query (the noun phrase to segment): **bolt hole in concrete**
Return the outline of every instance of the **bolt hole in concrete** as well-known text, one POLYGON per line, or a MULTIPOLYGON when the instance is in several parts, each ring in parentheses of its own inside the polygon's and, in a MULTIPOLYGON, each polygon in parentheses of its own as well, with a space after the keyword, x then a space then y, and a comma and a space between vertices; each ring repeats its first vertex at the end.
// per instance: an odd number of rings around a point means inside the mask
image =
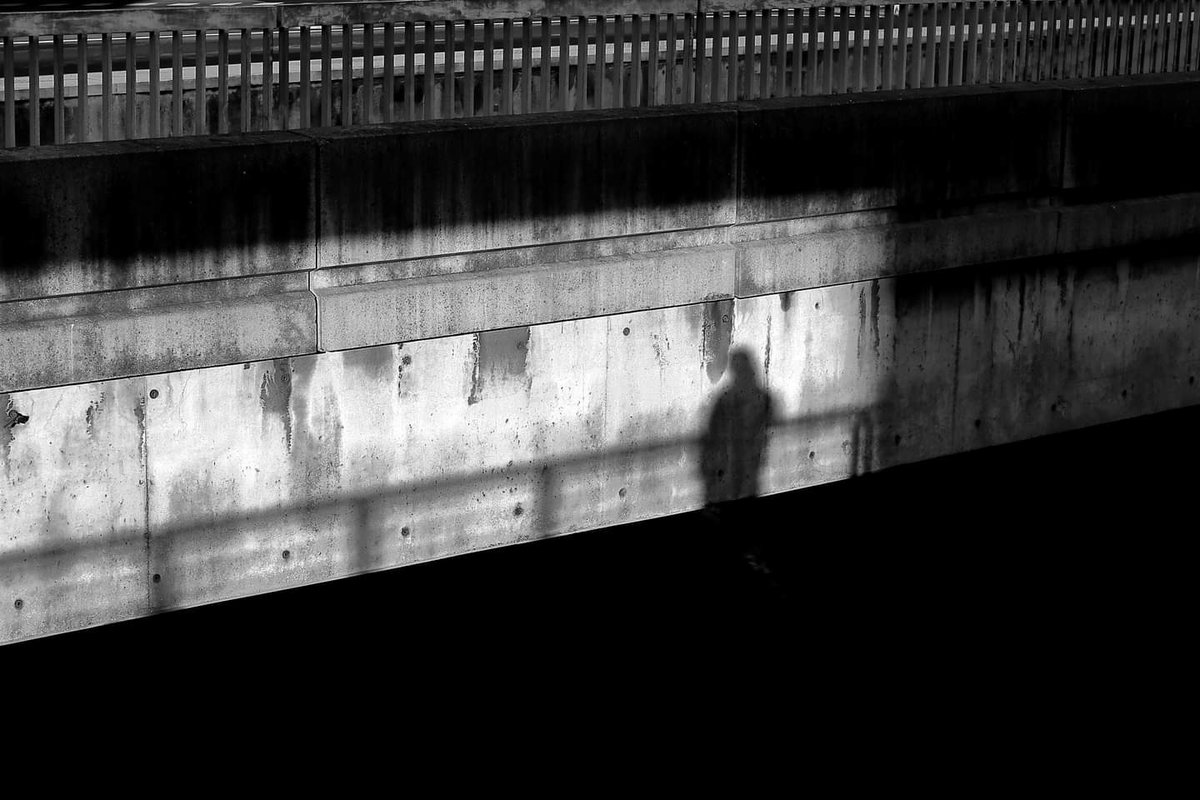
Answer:
POLYGON ((517 505, 513 511, 514 516, 518 516, 523 515, 524 511, 521 505, 517 505))
POLYGON ((282 553, 282 558, 286 560, 290 558, 291 554, 289 550, 283 550, 282 553))
POLYGON ((17 610, 21 610, 24 604, 22 599, 19 598, 14 601, 14 608, 17 610))
POLYGON ((630 333, 630 328, 626 327, 623 330, 623 335, 628 336, 630 333))
POLYGON ((156 573, 152 577, 152 579, 153 583, 157 584, 161 582, 161 575, 156 573))
POLYGON ((815 309, 818 310, 820 309, 820 304, 818 301, 814 306, 815 309))
POLYGON ((410 529, 406 526, 402 527, 400 532, 402 537, 406 537, 410 535, 410 529))
POLYGON ((159 394, 158 390, 154 389, 152 389, 149 393, 149 395, 151 399, 155 399, 157 398, 159 394))
POLYGON ((626 488, 621 488, 619 491, 619 497, 623 498, 626 497, 627 492, 626 488))
POLYGON ((405 355, 402 359, 402 364, 406 366, 411 364, 412 359, 410 355, 405 355))
POLYGON ((809 459, 811 460, 815 459, 815 451, 810 451, 808 455, 809 459))

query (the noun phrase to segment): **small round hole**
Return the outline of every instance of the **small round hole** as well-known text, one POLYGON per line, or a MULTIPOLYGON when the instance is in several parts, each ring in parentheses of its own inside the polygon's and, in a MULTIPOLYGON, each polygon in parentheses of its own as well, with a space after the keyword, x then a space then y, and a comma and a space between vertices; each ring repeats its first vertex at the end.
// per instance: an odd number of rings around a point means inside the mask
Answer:
POLYGON ((974 427, 977 429, 981 427, 981 419, 977 418, 974 421, 974 427))
POLYGON ((14 601, 14 608, 17 610, 22 610, 24 603, 22 599, 19 598, 14 601))
POLYGON ((623 330, 623 335, 628 336, 630 333, 630 328, 626 326, 623 330))
POLYGON ((902 437, 898 434, 894 436, 894 444, 899 445, 902 437))
POLYGON ((808 455, 808 459, 813 460, 815 457, 815 451, 810 451, 808 455))
POLYGON ((728 323, 730 319, 728 315, 723 315, 722 318, 722 322, 724 323, 728 323))
POLYGON ((289 550, 283 550, 282 553, 282 558, 286 560, 290 558, 291 554, 289 550))
POLYGON ((152 579, 153 583, 157 584, 161 582, 161 575, 156 573, 152 577, 152 579))
POLYGON ((406 366, 411 364, 412 359, 410 355, 405 355, 402 359, 402 364, 406 366))
POLYGON ((153 390, 150 390, 149 395, 151 399, 156 399, 159 395, 159 391, 155 389, 151 389, 153 390))
POLYGON ((623 498, 626 496, 627 492, 626 488, 621 488, 619 491, 619 497, 623 498))
POLYGON ((513 515, 516 516, 521 516, 524 512, 524 511, 521 505, 517 505, 514 510, 513 515))
POLYGON ((410 530, 408 526, 402 527, 400 532, 402 537, 406 537, 410 535, 410 530))
POLYGON ((1122 390, 1121 395, 1123 399, 1127 398, 1127 394, 1128 394, 1127 390, 1122 390))
POLYGON ((820 309, 820 304, 818 301, 814 306, 815 309, 818 310, 820 309))
POLYGON ((1050 410, 1052 413, 1057 411, 1057 404, 1053 404, 1050 406, 1050 410))

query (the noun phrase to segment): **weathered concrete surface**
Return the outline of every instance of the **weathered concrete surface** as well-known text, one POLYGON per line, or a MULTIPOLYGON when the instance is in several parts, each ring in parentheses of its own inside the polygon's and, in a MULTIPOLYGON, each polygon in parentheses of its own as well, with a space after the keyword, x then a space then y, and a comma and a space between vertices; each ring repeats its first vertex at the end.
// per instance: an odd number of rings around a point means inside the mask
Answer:
POLYGON ((303 274, 211 282, 0 303, 0 351, 6 355, 0 363, 0 392, 175 370, 182 365, 197 367, 316 352, 317 348, 315 302, 303 274))
POLYGON ((313 242, 316 234, 314 189, 316 153, 309 139, 281 132, 233 138, 225 137, 85 144, 0 152, 0 301, 313 268, 313 242))
POLYGON ((337 350, 533 324, 689 304, 732 297, 734 285, 734 252, 731 246, 713 246, 490 271, 318 290, 322 350, 337 350))
POLYGON ((602 111, 522 117, 411 123, 360 130, 321 133, 319 266, 324 267, 479 250, 731 224, 735 213, 734 189, 736 114, 731 108, 679 107, 628 112, 602 111))
POLYGON ((149 611, 147 580, 144 380, 131 379, 12 394, 0 393, 0 573, 0 641, 21 639, 145 615, 149 611))
POLYGON ((524 540, 696 508, 708 499, 786 490, 926 458, 1200 402, 1200 315, 1197 252, 1103 251, 1058 262, 1035 260, 970 270, 944 270, 791 292, 97 384, 9 395, 27 421, 7 429, 9 491, 0 495, 0 512, 10 523, 1 557, 22 567, 5 573, 5 591, 24 593, 0 603, 0 626, 12 639, 154 610, 187 606, 524 540), (89 405, 100 391, 120 399, 109 439, 88 439, 89 405), (117 565, 99 573, 68 570, 64 551, 105 554, 116 541, 117 565), (138 551, 135 534, 143 507, 150 538, 138 551), (93 492, 64 504, 86 477, 93 492), (43 438, 36 424, 57 426, 58 434, 43 438))

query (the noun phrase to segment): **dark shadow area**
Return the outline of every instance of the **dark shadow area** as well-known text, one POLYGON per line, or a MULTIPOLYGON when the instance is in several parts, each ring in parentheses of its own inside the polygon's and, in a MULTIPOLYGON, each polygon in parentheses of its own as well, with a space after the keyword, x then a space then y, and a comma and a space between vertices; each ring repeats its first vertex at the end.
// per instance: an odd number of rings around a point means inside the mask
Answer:
POLYGON ((496 692, 520 685, 536 695, 553 674, 593 675, 652 694, 705 686, 705 703, 722 699, 768 707, 802 701, 811 707, 918 710, 931 697, 958 697, 971 708, 1043 700, 1097 714, 1094 704, 1112 695, 1116 673, 1129 666, 1179 663, 1192 596, 1185 522, 1195 479, 1190 456, 1200 444, 1200 407, 885 470, 869 476, 750 501, 756 525, 737 531, 765 552, 792 598, 781 602, 725 548, 704 545, 719 536, 701 512, 564 537, 0 647, 0 663, 14 674, 34 675, 43 666, 87 663, 132 668, 180 686, 204 673, 276 676, 290 687, 330 674, 417 680, 431 692, 445 694, 493 675, 496 692))

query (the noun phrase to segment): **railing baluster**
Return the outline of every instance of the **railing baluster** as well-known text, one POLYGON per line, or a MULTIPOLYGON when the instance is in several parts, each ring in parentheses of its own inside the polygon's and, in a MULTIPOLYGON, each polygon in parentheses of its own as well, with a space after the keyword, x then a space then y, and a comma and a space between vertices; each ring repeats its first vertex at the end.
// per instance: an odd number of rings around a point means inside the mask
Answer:
POLYGON ((65 98, 64 75, 64 43, 62 34, 55 34, 53 38, 53 87, 54 95, 53 106, 54 136, 53 143, 62 145, 65 141, 65 98))
POLYGON ((834 75, 834 11, 833 7, 825 7, 824 12, 824 36, 822 58, 822 93, 828 95, 833 93, 834 85, 833 81, 834 75))
POLYGON ((280 130, 288 130, 290 126, 291 103, 290 94, 290 72, 291 66, 289 29, 281 26, 278 30, 279 53, 278 64, 278 88, 279 126, 280 130))
POLYGON ((723 54, 724 47, 723 42, 723 31, 722 20, 720 12, 713 12, 711 19, 711 39, 712 43, 709 49, 708 63, 709 75, 707 80, 708 86, 708 95, 709 102, 719 102, 721 97, 721 81, 723 54))
POLYGON ((562 15, 559 19, 559 98, 558 109, 562 111, 569 111, 570 67, 570 22, 568 17, 562 15))
POLYGON ((263 131, 275 129, 275 115, 276 101, 273 90, 274 76, 274 59, 273 54, 274 36, 273 29, 265 28, 261 30, 262 44, 262 110, 258 128, 263 131))
POLYGON ((606 94, 605 90, 607 67, 607 43, 606 18, 604 14, 598 14, 596 24, 596 70, 594 100, 594 107, 598 109, 606 108, 606 94))
POLYGON ((924 51, 923 40, 923 29, 925 20, 924 7, 923 3, 911 7, 911 19, 913 27, 912 34, 912 46, 911 61, 909 65, 908 84, 909 88, 921 88, 924 79, 923 60, 924 51))
POLYGON ((903 89, 908 87, 908 64, 909 32, 912 21, 913 6, 905 5, 900 8, 899 28, 897 44, 895 78, 897 84, 896 88, 903 89))
POLYGON ((40 89, 39 36, 30 36, 28 40, 29 60, 28 74, 29 78, 28 108, 29 130, 29 146, 41 146, 40 107, 40 89))
POLYGON ((771 97, 770 86, 772 48, 771 47, 771 14, 769 10, 763 10, 760 17, 760 29, 761 37, 759 47, 759 57, 760 67, 758 96, 762 98, 771 97))
MULTIPOLYGON (((125 39, 125 105, 124 138, 129 139, 137 138, 135 129, 136 121, 137 81, 136 44, 136 35, 132 32, 128 32, 125 39)), ((61 69, 56 66, 56 74, 61 74, 61 69)))
POLYGON ((475 45, 475 20, 465 20, 464 24, 463 53, 464 65, 462 117, 474 117, 475 78, 474 69, 475 45))
POLYGON ((1053 31, 1055 35, 1053 46, 1053 51, 1055 58, 1054 75, 1056 79, 1062 79, 1067 77, 1066 68, 1067 60, 1066 55, 1068 48, 1069 22, 1069 11, 1059 3, 1054 3, 1054 26, 1053 31))
POLYGON ((1200 70, 1200 0, 1189 0, 1188 5, 1188 14, 1189 18, 1188 27, 1190 38, 1188 46, 1188 71, 1200 70))
POLYGON ((695 41, 694 64, 695 71, 694 92, 694 101, 700 103, 708 101, 710 96, 708 88, 709 70, 707 58, 708 47, 707 40, 707 14, 702 12, 695 16, 695 41))
POLYGON ((660 22, 658 14, 650 14, 649 19, 649 25, 646 69, 647 75, 646 105, 653 106, 658 104, 657 94, 658 88, 658 54, 660 38, 660 22))
POLYGON ((225 134, 229 132, 229 123, 228 119, 229 107, 229 86, 228 77, 229 55, 229 30, 221 29, 218 35, 218 78, 217 129, 219 134, 225 134))
POLYGON ((1165 17, 1164 28, 1165 36, 1164 71, 1172 72, 1177 71, 1177 58, 1178 12, 1180 3, 1176 0, 1171 0, 1164 4, 1165 17))
POLYGON ((4 134, 4 148, 16 148, 15 103, 15 42, 11 36, 5 36, 3 40, 4 78, 4 103, 5 111, 4 134))
POLYGON ((533 68, 533 19, 528 17, 522 21, 522 40, 521 93, 521 113, 529 114, 533 108, 532 98, 533 88, 532 72, 533 68))
POLYGON ((483 76, 481 112, 483 116, 491 116, 493 112, 494 92, 494 73, 495 69, 494 56, 494 21, 489 18, 483 21, 483 76))
POLYGON ((692 103, 695 81, 694 62, 695 30, 695 16, 688 12, 683 18, 682 88, 681 95, 685 103, 692 103))
POLYGON ((977 81, 977 75, 979 40, 980 8, 982 4, 978 2, 970 3, 967 26, 966 45, 966 58, 963 81, 964 85, 974 85, 977 81))
POLYGON ((849 76, 849 61, 851 53, 849 43, 850 21, 850 7, 837 8, 838 34, 838 44, 836 54, 836 73, 835 78, 836 90, 839 94, 847 91, 849 76))
POLYGON ((867 33, 866 20, 869 7, 864 5, 858 8, 856 12, 856 21, 855 42, 854 46, 855 56, 852 74, 852 89, 856 92, 862 92, 864 88, 865 64, 867 51, 866 46, 866 39, 867 33))
MULTIPOLYGON (((299 78, 299 129, 306 129, 312 127, 311 104, 312 77, 311 72, 311 29, 309 25, 305 24, 299 28, 300 51, 299 78)), ((388 109, 390 113, 390 103, 388 109)))
MULTIPOLYGON (((79 34, 76 38, 76 76, 78 88, 76 95, 76 142, 86 142, 89 133, 88 116, 88 34, 79 34)), ((153 62, 158 52, 158 32, 150 32, 150 58, 153 62)), ((158 86, 158 74, 151 63, 150 79, 152 86, 158 86)), ((158 136, 158 128, 151 119, 150 136, 158 136)), ((154 110, 158 110, 158 104, 154 102, 154 110)))
POLYGON ((426 21, 424 28, 423 44, 424 50, 422 113, 423 119, 437 119, 438 105, 436 101, 435 52, 436 44, 436 27, 434 22, 426 21))
MULTIPOLYGON (((348 127, 352 125, 354 116, 353 81, 353 26, 349 24, 342 24, 342 38, 340 51, 341 61, 341 127, 348 127)), ((264 87, 270 82, 264 75, 264 87)), ((269 66, 264 66, 264 73, 269 70, 269 66)), ((265 59, 265 63, 269 63, 269 59, 265 59)))
POLYGON ((206 30, 199 30, 196 32, 195 101, 194 118, 196 135, 204 135, 208 134, 207 111, 207 88, 206 69, 207 63, 206 30))
POLYGON ((1156 45, 1155 72, 1167 72, 1168 57, 1170 49, 1169 44, 1169 31, 1168 24, 1170 3, 1158 0, 1157 4, 1158 22, 1157 26, 1156 45))
POLYGON ((443 72, 444 76, 442 100, 442 116, 445 120, 454 118, 455 99, 456 53, 456 24, 448 19, 443 26, 443 72))
MULTIPOLYGON (((394 121, 395 61, 395 27, 393 22, 384 22, 383 69, 381 96, 380 102, 383 121, 389 123, 394 121)), ((303 64, 301 81, 302 87, 307 85, 303 75, 303 64)))
MULTIPOLYGON (((363 68, 362 75, 360 124, 368 125, 373 122, 374 90, 374 25, 369 23, 363 25, 363 68)), ((281 39, 281 62, 284 50, 281 39)), ((284 73, 281 65, 281 78, 284 73)))
MULTIPOLYGON (((896 18, 895 6, 890 4, 886 6, 883 33, 883 48, 881 56, 882 61, 881 65, 882 71, 881 88, 886 91, 895 88, 895 56, 893 51, 894 33, 896 18)), ((815 30, 810 28, 810 37, 815 37, 815 30)))
POLYGON ((576 63, 576 92, 574 108, 578 110, 584 110, 588 108, 587 96, 588 74, 588 21, 586 16, 577 16, 578 39, 576 63))
POLYGON ((321 25, 321 53, 322 65, 321 88, 321 126, 328 127, 333 126, 332 54, 333 46, 333 36, 332 25, 321 25))
MULTIPOLYGON (((111 33, 104 33, 101 37, 101 77, 102 81, 101 104, 101 125, 102 129, 101 140, 109 142, 112 138, 112 124, 113 88, 112 81, 113 75, 111 33)), ((36 64, 36 59, 31 52, 32 63, 36 64)))
POLYGON ((641 15, 633 14, 631 25, 631 82, 627 102, 627 107, 640 107, 642 98, 641 83, 642 72, 641 57, 641 15))
POLYGON ((952 48, 952 20, 953 4, 948 2, 940 5, 938 9, 938 20, 939 32, 936 86, 948 86, 950 81, 950 64, 952 48))
POLYGON ((676 71, 675 67, 677 34, 676 27, 676 15, 669 13, 666 17, 666 42, 664 88, 665 96, 664 103, 668 105, 673 104, 676 87, 676 71))
POLYGON ((240 29, 239 56, 240 65, 239 76, 239 118, 239 132, 247 132, 251 129, 252 95, 251 30, 247 29, 240 29))
POLYGON ((799 96, 803 88, 802 80, 803 76, 802 68, 803 54, 803 27, 804 13, 802 9, 796 8, 790 12, 792 20, 791 67, 791 82, 788 93, 792 96, 799 96))
MULTIPOLYGON (((175 136, 183 136, 183 36, 181 30, 173 30, 172 35, 172 119, 171 134, 175 136)), ((106 98, 104 102, 104 110, 106 120, 108 103, 106 98)), ((108 136, 107 122, 104 122, 106 140, 108 136)), ((106 68, 105 74, 109 73, 106 68)))
POLYGON ((732 101, 739 99, 738 79, 739 39, 739 22, 736 12, 728 12, 727 25, 728 52, 725 81, 725 100, 732 101))
POLYGON ((416 27, 415 23, 407 20, 404 27, 404 68, 405 72, 404 85, 404 104, 403 119, 408 120, 415 119, 415 103, 416 89, 415 66, 415 49, 416 27))

